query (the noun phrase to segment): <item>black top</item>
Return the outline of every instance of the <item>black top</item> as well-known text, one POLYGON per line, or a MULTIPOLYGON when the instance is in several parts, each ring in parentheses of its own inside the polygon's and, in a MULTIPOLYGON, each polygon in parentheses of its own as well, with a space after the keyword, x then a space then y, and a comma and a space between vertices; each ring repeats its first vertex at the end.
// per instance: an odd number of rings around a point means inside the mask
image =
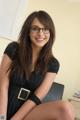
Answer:
MULTIPOLYGON (((32 76, 31 76, 30 80, 26 80, 25 76, 24 78, 20 78, 18 75, 17 70, 15 74, 14 72, 14 74, 11 78, 9 87, 8 102, 8 111, 7 116, 8 116, 7 120, 9 120, 16 112, 21 106, 24 102, 24 101, 17 99, 17 98, 20 88, 24 88, 28 89, 33 93, 40 85, 43 80, 43 77, 42 77, 40 72, 36 73, 35 71, 32 72, 32 76)), ((18 48, 18 43, 16 42, 10 42, 12 43, 8 44, 7 48, 5 49, 4 53, 8 55, 8 56, 11 60, 15 60, 15 54, 17 54, 18 48)), ((59 63, 57 59, 53 57, 49 62, 47 66, 47 72, 50 72, 57 73, 59 69, 59 63)))

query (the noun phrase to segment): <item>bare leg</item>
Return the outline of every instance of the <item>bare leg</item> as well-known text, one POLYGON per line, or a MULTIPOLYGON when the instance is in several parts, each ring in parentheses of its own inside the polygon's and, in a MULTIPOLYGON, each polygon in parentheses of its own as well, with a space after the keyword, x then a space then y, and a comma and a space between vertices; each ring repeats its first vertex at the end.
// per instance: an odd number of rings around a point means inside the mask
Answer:
POLYGON ((49 102, 39 105, 35 108, 28 114, 24 120, 74 120, 74 117, 72 105, 68 102, 65 102, 57 101, 55 102, 49 102))

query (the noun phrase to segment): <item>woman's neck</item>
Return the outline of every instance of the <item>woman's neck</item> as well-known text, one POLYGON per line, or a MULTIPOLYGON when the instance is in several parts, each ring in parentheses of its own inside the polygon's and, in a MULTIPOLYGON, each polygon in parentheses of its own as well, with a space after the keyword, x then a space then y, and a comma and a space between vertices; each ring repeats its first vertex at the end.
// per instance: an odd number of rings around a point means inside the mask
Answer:
POLYGON ((42 48, 36 46, 32 44, 32 52, 33 56, 39 56, 39 54, 42 48))

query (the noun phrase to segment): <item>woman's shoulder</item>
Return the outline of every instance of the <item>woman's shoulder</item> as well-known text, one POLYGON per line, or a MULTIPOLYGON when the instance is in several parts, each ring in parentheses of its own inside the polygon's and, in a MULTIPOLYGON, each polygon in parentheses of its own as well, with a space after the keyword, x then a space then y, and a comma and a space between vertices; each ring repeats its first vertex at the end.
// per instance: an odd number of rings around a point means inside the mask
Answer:
POLYGON ((18 46, 18 42, 17 41, 13 41, 11 42, 6 46, 9 47, 13 47, 18 46))
POLYGON ((58 64, 59 64, 59 61, 56 57, 52 56, 49 61, 49 63, 58 64))
POLYGON ((8 49, 13 49, 18 47, 18 42, 14 41, 12 42, 10 42, 7 46, 5 50, 8 49))
POLYGON ((18 46, 18 42, 14 41, 12 42, 10 42, 7 46, 4 51, 4 54, 7 54, 12 60, 14 56, 14 54, 15 54, 17 50, 19 45, 18 46))
POLYGON ((48 63, 48 72, 53 72, 57 73, 59 69, 60 65, 60 64, 59 60, 55 57, 51 57, 48 63))

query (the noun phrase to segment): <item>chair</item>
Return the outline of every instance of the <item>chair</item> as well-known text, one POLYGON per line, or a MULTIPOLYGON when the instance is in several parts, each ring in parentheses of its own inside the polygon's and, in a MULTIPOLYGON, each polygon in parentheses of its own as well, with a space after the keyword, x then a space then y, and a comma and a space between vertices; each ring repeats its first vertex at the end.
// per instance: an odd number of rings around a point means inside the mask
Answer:
POLYGON ((55 100, 59 100, 62 99, 63 94, 64 90, 64 85, 59 83, 54 82, 52 85, 51 89, 50 90, 46 96, 43 100, 42 102, 46 102, 55 100))

